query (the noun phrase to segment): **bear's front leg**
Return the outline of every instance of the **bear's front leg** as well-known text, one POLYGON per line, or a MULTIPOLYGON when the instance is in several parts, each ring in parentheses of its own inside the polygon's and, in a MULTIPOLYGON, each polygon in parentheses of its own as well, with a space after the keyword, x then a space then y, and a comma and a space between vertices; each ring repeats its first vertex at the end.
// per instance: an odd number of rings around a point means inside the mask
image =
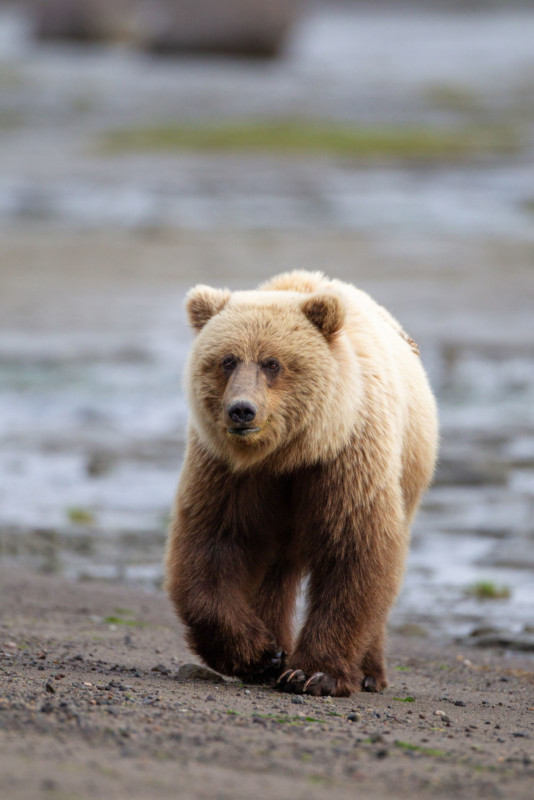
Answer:
POLYGON ((242 677, 267 673, 278 676, 282 668, 282 656, 279 645, 251 602, 255 589, 261 582, 266 569, 265 542, 258 534, 259 521, 248 512, 253 487, 246 476, 235 476, 223 465, 209 457, 193 436, 187 452, 169 536, 166 564, 166 587, 178 613, 187 628, 186 635, 191 648, 208 666, 224 674, 242 677))
POLYGON ((345 509, 323 503, 323 507, 332 510, 332 517, 321 515, 318 506, 313 510, 316 515, 314 537, 308 537, 310 574, 308 589, 308 615, 286 669, 277 683, 283 691, 321 695, 348 696, 354 691, 383 688, 386 684, 385 674, 380 647, 375 654, 375 643, 381 642, 388 613, 396 595, 401 577, 407 538, 399 495, 395 490, 379 490, 367 505, 345 509), (365 672, 372 660, 375 674, 365 672), (369 653, 376 655, 375 661, 369 658, 369 653))
POLYGON ((169 572, 167 587, 179 615, 186 626, 186 636, 189 646, 211 668, 226 675, 244 677, 274 670, 279 675, 282 664, 280 651, 270 632, 248 603, 244 589, 247 571, 239 547, 227 543, 214 547, 200 557, 197 540, 193 548, 187 547, 187 541, 181 540, 176 545, 176 559, 180 566, 169 572))
POLYGON ((274 670, 278 675, 282 665, 282 657, 276 642, 262 621, 249 606, 240 583, 239 553, 224 547, 201 565, 197 554, 188 553, 182 542, 180 549, 180 569, 168 577, 168 590, 179 615, 186 626, 186 636, 189 646, 211 668, 226 675, 244 677, 274 670))

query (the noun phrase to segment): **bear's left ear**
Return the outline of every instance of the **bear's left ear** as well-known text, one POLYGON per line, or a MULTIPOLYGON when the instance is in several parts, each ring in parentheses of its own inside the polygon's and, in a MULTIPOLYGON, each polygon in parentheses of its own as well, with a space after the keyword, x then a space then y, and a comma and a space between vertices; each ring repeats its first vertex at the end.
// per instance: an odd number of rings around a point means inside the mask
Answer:
POLYGON ((301 303, 301 308, 306 317, 311 321, 328 340, 332 337, 341 329, 345 319, 345 308, 341 299, 334 295, 326 294, 316 294, 311 296, 301 303))
POLYGON ((226 289, 217 289, 204 285, 197 285, 188 292, 185 305, 191 327, 198 332, 200 331, 209 320, 223 309, 229 300, 231 295, 230 291, 226 289))

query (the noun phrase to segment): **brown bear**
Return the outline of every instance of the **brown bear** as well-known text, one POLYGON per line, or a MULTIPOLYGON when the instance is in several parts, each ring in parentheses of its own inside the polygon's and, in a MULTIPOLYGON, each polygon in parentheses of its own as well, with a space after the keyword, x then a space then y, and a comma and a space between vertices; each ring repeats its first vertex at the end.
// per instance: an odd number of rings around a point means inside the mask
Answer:
POLYGON ((187 446, 170 532, 166 562, 167 590, 187 629, 190 646, 213 670, 261 683, 277 677, 279 689, 292 692, 344 696, 359 689, 377 691, 387 686, 384 657, 385 625, 402 577, 412 517, 433 473, 437 446, 436 406, 415 345, 391 315, 361 290, 318 273, 299 271, 278 276, 253 291, 232 292, 198 285, 189 292, 186 306, 191 325, 197 334, 185 372, 191 415, 187 446), (307 577, 307 615, 295 644, 292 630, 296 598, 302 578, 307 577))

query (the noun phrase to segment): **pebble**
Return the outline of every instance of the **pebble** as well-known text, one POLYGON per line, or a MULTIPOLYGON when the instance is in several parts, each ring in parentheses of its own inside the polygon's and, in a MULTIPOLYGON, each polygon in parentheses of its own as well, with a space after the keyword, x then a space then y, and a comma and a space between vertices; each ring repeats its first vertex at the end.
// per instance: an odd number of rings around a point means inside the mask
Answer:
POLYGON ((347 715, 347 720, 352 722, 356 722, 361 720, 361 714, 357 712, 352 712, 347 715))
POLYGON ((291 698, 291 703, 296 704, 303 704, 304 701, 303 700, 302 696, 298 695, 296 695, 291 698))
POLYGON ((222 676, 206 667, 193 663, 187 663, 180 666, 176 674, 177 680, 182 681, 194 680, 209 681, 213 683, 225 683, 224 679, 222 676))
POLYGON ((217 700, 216 699, 214 695, 210 694, 208 694, 205 699, 207 701, 213 702, 217 700))
POLYGON ((45 685, 46 691, 52 694, 54 694, 56 693, 56 689, 53 685, 51 681, 47 681, 47 682, 45 685))
POLYGON ((454 705, 461 707, 466 707, 467 703, 461 700, 456 700, 455 702, 454 700, 454 705))
POLYGON ((168 675, 170 674, 170 670, 165 664, 161 664, 161 663, 151 668, 152 673, 153 672, 157 672, 163 675, 168 675))

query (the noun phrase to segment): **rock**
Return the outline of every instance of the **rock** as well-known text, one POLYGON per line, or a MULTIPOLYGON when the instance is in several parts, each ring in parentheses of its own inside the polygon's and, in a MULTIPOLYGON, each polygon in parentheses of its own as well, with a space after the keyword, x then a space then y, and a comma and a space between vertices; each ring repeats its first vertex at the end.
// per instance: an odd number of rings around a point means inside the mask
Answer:
POLYGON ((46 691, 51 694, 55 694, 56 693, 56 689, 50 680, 46 682, 45 687, 46 691))
POLYGON ((235 54, 240 56, 271 57, 280 53, 287 33, 295 17, 298 0, 39 0, 32 2, 36 33, 40 39, 71 39, 79 41, 104 40, 118 40, 134 42, 153 52, 178 52, 235 54))
POLYGON ((176 679, 180 681, 209 681, 213 683, 225 683, 225 678, 207 667, 193 663, 188 663, 180 666, 176 674, 176 679))
POLYGON ((498 647, 511 650, 516 650, 524 652, 534 652, 534 635, 523 632, 517 633, 512 633, 503 629, 487 629, 474 630, 469 636, 456 639, 456 642, 460 644, 467 644, 481 648, 490 647, 498 647))
POLYGON ((347 715, 347 720, 352 722, 356 722, 361 720, 361 714, 357 712, 352 712, 347 715))
POLYGON ((99 477, 111 471, 116 459, 114 456, 107 452, 103 451, 97 451, 89 455, 86 464, 86 471, 89 476, 94 477, 99 477))
POLYGON ((302 696, 298 695, 296 695, 291 698, 291 702, 294 704, 303 704, 304 701, 303 700, 302 696))
POLYGON ((137 4, 136 0, 38 0, 30 0, 33 14, 35 34, 40 39, 65 39, 84 42, 88 41, 127 38, 132 25, 134 8, 137 4))
POLYGON ((152 672, 157 672, 163 675, 169 675, 170 673, 170 669, 165 665, 160 663, 153 667, 151 669, 152 672))
POLYGON ((231 54, 243 56, 270 57, 277 55, 282 47, 288 30, 294 19, 298 0, 152 0, 150 5, 145 2, 140 4, 138 19, 141 39, 147 49, 158 52, 197 52, 231 54))

